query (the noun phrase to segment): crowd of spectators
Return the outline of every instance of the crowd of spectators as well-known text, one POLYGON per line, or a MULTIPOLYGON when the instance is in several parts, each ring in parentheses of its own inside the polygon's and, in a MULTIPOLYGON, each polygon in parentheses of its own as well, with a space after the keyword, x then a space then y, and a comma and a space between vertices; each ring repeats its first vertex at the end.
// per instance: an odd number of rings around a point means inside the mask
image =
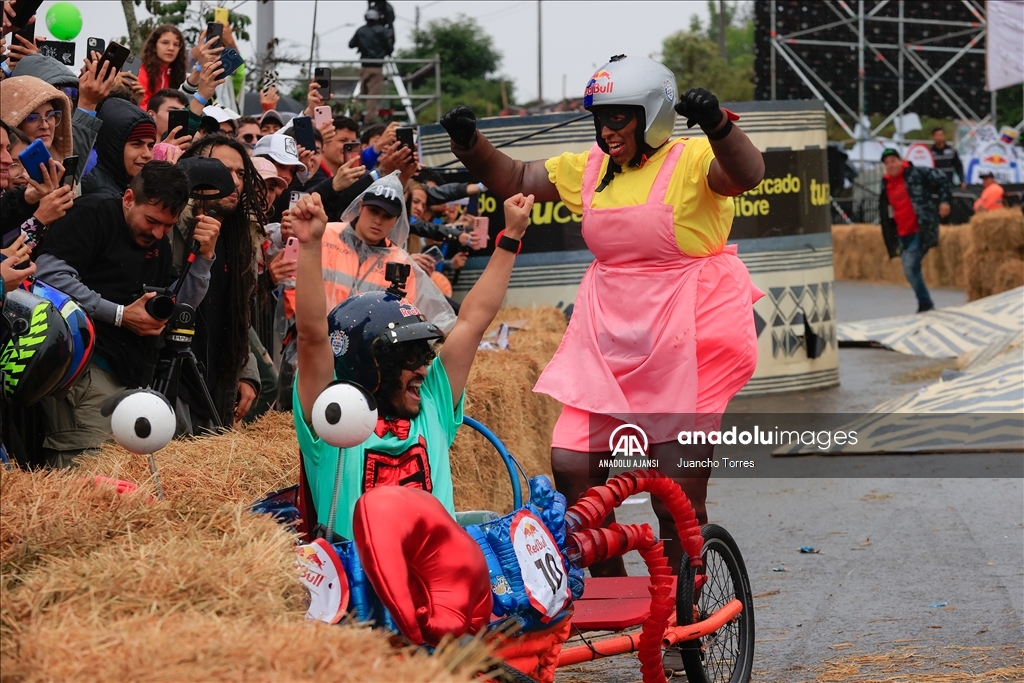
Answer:
MULTIPOLYGON (((151 386, 167 330, 167 320, 154 317, 147 305, 158 294, 148 289, 180 284, 176 300, 196 309, 196 332, 191 344, 214 407, 212 415, 199 382, 184 376, 177 386, 178 434, 200 435, 220 425, 230 428, 272 409, 290 410, 295 360, 295 251, 289 248, 289 212, 303 194, 318 192, 330 222, 324 238, 324 271, 329 309, 353 293, 385 289, 384 263, 397 260, 415 265, 407 295, 444 331, 452 328, 459 305, 450 297, 468 253, 475 245, 466 199, 486 189, 480 184, 448 183, 436 172, 419 166, 416 152, 397 140, 399 123, 336 114, 314 126, 312 149, 301 144, 293 119, 276 109, 276 87, 261 89, 262 116, 239 116, 237 74, 225 77, 221 56, 234 42, 228 25, 221 36, 189 46, 177 26, 159 25, 144 42, 138 76, 116 69, 95 50, 86 55, 77 73, 14 33, 14 8, 5 2, 0 50, 6 53, 0 89, 0 202, 2 210, 2 277, 5 291, 29 286, 34 277, 71 296, 92 320, 96 334, 91 361, 70 390, 46 397, 30 408, 40 429, 41 453, 47 465, 63 467, 109 440, 109 420, 100 413, 105 400, 127 389, 151 386), (405 189, 405 202, 352 214, 354 202, 376 179, 395 174, 405 189), (22 153, 38 139, 50 158, 37 170, 24 168, 22 153), (391 233, 382 236, 367 219, 376 211, 400 219, 391 233)), ((310 84, 304 115, 312 119, 317 108, 327 105, 315 81, 310 84)), ((373 0, 367 13, 384 18, 389 5, 373 0)), ((11 449, 9 404, 2 420, 5 444, 11 449)), ((21 434, 14 442, 32 442, 33 434, 21 434)))

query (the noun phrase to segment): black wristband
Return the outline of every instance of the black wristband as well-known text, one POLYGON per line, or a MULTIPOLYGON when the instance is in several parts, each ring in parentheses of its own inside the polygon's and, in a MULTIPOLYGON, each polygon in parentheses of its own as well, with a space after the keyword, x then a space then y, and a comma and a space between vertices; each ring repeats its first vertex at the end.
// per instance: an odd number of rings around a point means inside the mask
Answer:
POLYGON ((496 246, 500 248, 518 255, 521 250, 522 246, 521 240, 517 240, 504 235, 504 229, 499 234, 496 246))
POLYGON ((714 132, 705 132, 709 141, 719 141, 725 138, 731 131, 733 127, 733 122, 724 114, 726 121, 726 125, 714 132))

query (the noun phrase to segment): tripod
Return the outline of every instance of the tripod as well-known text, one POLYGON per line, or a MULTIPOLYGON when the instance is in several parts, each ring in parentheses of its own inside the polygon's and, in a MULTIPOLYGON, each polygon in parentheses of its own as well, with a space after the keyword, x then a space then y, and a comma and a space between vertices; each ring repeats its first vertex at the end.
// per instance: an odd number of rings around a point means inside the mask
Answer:
POLYGON ((209 413, 217 429, 223 429, 223 425, 204 379, 195 355, 191 348, 191 341, 195 333, 195 311, 190 305, 178 302, 176 305, 165 335, 165 346, 161 351, 151 388, 164 396, 174 406, 178 393, 178 386, 183 366, 195 384, 199 387, 205 410, 209 413))

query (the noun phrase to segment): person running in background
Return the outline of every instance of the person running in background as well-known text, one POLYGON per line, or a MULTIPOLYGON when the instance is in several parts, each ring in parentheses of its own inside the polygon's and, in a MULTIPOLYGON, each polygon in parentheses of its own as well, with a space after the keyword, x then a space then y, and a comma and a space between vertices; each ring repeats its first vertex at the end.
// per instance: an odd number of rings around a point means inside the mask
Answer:
POLYGON ((918 300, 918 313, 934 310, 934 306, 921 271, 921 262, 928 250, 938 244, 939 230, 939 218, 949 216, 951 191, 947 175, 940 170, 918 167, 902 160, 896 149, 888 148, 883 151, 882 159, 886 172, 882 180, 879 198, 879 213, 884 239, 891 259, 899 256, 906 277, 913 289, 918 300), (932 198, 933 193, 939 196, 938 206, 932 198))

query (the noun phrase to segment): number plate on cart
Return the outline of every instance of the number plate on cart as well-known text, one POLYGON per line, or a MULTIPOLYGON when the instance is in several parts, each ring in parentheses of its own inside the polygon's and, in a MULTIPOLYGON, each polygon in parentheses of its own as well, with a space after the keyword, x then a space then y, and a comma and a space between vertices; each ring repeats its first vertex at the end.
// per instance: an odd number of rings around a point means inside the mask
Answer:
POLYGON ((571 599, 562 557, 553 537, 545 525, 529 510, 523 509, 512 520, 509 530, 510 537, 522 575, 525 590, 532 606, 549 619, 554 617, 561 612, 571 599))

